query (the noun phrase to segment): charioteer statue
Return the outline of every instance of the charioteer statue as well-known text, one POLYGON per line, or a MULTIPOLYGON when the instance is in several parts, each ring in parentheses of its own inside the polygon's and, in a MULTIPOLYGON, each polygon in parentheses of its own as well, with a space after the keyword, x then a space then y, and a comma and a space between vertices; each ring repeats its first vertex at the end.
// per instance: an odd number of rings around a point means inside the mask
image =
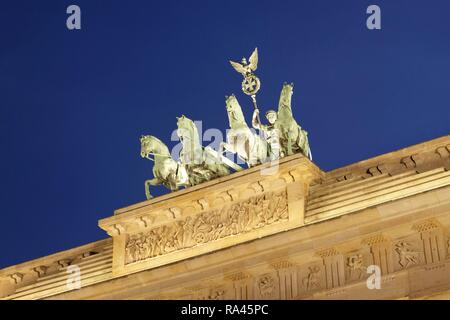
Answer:
POLYGON ((276 125, 277 118, 277 112, 274 110, 268 110, 265 115, 268 121, 268 125, 261 124, 259 114, 259 110, 257 107, 254 111, 252 118, 252 127, 259 130, 263 133, 268 145, 268 153, 270 161, 276 160, 284 156, 280 149, 280 137, 279 130, 276 125))

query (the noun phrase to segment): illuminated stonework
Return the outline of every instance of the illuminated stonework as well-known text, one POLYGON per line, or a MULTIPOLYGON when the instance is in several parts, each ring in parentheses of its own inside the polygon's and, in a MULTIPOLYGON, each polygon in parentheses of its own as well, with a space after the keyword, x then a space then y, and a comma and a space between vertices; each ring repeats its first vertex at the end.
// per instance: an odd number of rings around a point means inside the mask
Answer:
POLYGON ((300 155, 288 156, 282 159, 273 174, 265 175, 268 164, 252 168, 117 210, 113 216, 100 220, 98 225, 111 236, 106 239, 0 270, 0 297, 7 299, 287 299, 450 299, 450 166, 450 135, 369 159, 324 173, 308 159, 300 155), (370 289, 366 283, 373 265, 381 271, 380 289, 370 289), (80 268, 81 290, 67 287, 71 267, 80 268))
POLYGON ((144 232, 128 236, 125 252, 126 256, 126 264, 159 256, 180 250, 184 250, 230 236, 234 236, 267 226, 271 224, 288 220, 287 199, 287 192, 284 190, 277 193, 271 192, 256 196, 244 201, 228 205, 218 209, 208 212, 204 212, 194 217, 189 216, 184 220, 173 223, 144 232))

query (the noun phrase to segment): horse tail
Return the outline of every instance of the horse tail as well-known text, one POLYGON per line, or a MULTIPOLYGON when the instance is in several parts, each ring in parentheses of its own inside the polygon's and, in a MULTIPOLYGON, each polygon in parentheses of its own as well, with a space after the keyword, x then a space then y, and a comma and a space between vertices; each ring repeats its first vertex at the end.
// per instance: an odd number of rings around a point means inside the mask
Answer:
POLYGON ((306 156, 312 161, 312 155, 307 134, 299 125, 298 127, 298 136, 297 143, 298 145, 305 155, 306 156), (303 138, 303 143, 301 143, 301 139, 303 138))

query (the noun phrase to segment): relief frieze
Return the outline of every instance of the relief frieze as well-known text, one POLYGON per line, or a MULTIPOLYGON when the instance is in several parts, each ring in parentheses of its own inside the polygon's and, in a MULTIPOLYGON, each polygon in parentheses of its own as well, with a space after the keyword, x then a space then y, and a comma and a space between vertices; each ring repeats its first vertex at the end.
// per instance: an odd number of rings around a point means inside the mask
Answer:
POLYGON ((276 223, 288 220, 287 190, 275 192, 268 192, 237 203, 231 203, 219 209, 209 211, 193 216, 189 216, 184 219, 143 232, 128 236, 125 246, 125 264, 141 261, 184 249, 190 248, 222 239, 235 235, 241 234, 276 223))

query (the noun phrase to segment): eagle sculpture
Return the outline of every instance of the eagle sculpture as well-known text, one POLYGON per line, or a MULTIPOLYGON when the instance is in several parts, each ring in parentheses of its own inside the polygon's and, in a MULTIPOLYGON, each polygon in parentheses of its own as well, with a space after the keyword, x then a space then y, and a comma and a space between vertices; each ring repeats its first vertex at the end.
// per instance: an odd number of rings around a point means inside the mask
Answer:
POLYGON ((258 52, 256 47, 255 49, 249 58, 249 62, 248 63, 244 56, 241 62, 241 63, 230 61, 230 63, 236 71, 240 73, 245 77, 250 74, 257 69, 258 59, 258 52))

